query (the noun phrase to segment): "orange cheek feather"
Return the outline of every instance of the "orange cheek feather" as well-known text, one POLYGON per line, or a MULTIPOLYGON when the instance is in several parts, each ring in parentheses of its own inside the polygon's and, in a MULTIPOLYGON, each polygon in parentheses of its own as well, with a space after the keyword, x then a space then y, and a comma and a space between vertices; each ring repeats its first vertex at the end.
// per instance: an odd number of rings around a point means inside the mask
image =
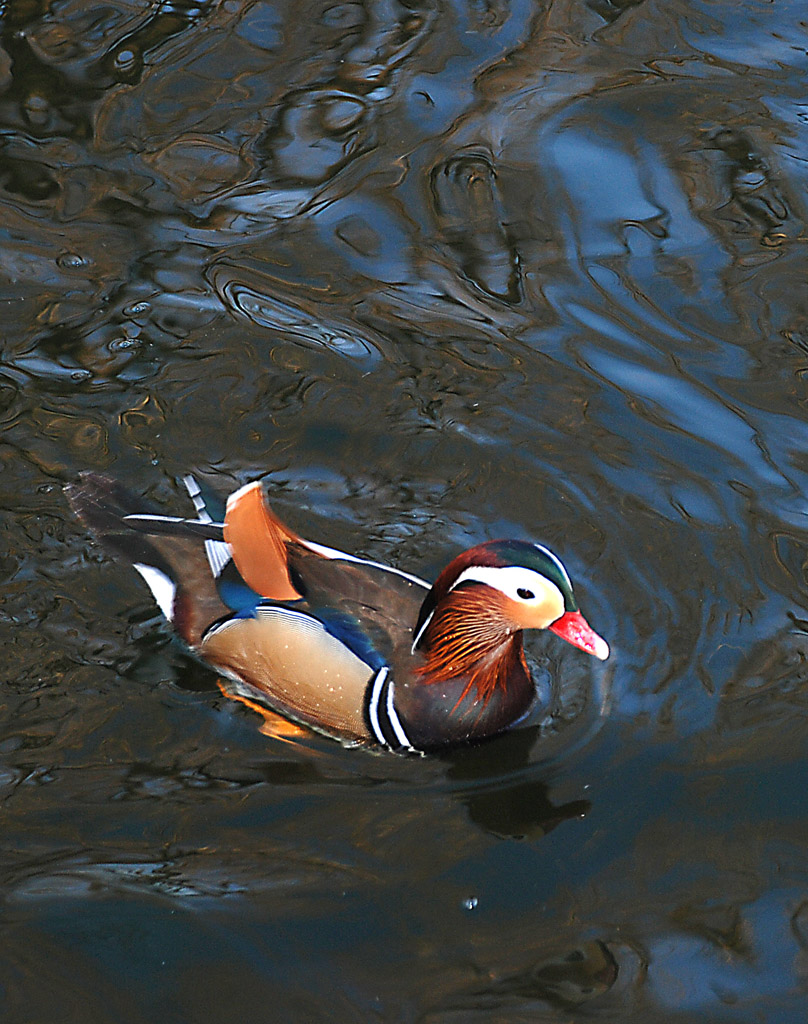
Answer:
POLYGON ((564 614, 563 602, 558 600, 554 594, 550 594, 543 601, 523 604, 512 600, 504 595, 499 595, 499 602, 502 609, 503 617, 517 629, 544 629, 564 614))

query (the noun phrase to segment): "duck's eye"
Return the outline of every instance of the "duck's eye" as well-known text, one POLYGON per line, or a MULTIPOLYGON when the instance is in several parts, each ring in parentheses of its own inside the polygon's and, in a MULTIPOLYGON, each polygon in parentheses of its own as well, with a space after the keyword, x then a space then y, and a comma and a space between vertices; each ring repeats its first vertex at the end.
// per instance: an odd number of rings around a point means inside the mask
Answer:
POLYGON ((517 588, 517 594, 521 599, 526 600, 530 600, 534 599, 535 595, 531 590, 524 588, 517 588))

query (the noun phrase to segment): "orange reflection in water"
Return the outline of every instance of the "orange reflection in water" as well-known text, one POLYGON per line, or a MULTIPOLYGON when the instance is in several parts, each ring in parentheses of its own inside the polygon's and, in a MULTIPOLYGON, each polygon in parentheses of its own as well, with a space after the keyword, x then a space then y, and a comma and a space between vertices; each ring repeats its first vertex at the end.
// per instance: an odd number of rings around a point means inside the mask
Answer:
POLYGON ((256 701, 239 694, 229 691, 224 681, 220 679, 216 682, 223 695, 232 700, 240 702, 262 717, 263 721, 259 730, 264 736, 284 742, 293 742, 310 735, 310 730, 294 723, 256 701))

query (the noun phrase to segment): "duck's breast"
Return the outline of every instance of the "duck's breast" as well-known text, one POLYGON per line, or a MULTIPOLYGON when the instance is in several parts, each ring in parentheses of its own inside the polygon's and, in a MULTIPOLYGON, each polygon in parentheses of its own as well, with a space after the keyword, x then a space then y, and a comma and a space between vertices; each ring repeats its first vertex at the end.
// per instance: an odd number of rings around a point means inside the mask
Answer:
POLYGON ((210 630, 198 648, 199 654, 209 663, 253 687, 275 709, 301 722, 345 739, 370 739, 365 710, 367 687, 377 670, 357 655, 313 616, 301 611, 272 605, 259 607, 253 617, 229 619, 210 630))

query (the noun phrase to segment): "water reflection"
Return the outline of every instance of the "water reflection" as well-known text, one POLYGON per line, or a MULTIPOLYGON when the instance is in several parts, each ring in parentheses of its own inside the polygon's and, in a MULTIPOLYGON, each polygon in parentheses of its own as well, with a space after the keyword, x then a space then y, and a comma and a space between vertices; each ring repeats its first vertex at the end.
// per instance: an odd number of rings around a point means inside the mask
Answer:
POLYGON ((360 337, 355 327, 346 322, 343 328, 332 320, 324 323, 321 313, 307 312, 272 294, 270 283, 264 285, 264 291, 233 279, 232 275, 244 272, 221 263, 212 267, 209 272, 211 281, 225 306, 256 324, 300 341, 324 346, 332 351, 367 362, 373 362, 379 355, 377 345, 367 337, 360 337))
POLYGON ((469 1002, 466 1012, 478 1011, 482 1007, 502 1009, 513 1008, 536 1002, 553 1004, 565 1009, 580 1006, 604 994, 613 986, 620 971, 611 950, 602 941, 593 941, 571 950, 560 951, 522 973, 498 979, 478 992, 469 1002))
POLYGON ((583 799, 571 800, 559 805, 553 803, 548 785, 540 779, 522 778, 517 769, 527 767, 527 750, 524 759, 514 764, 507 760, 488 758, 486 764, 477 764, 470 770, 468 763, 454 764, 448 775, 456 782, 455 796, 466 807, 471 821, 494 835, 505 838, 538 840, 566 820, 583 817, 590 808, 590 803, 583 799), (511 771, 506 775, 499 775, 504 769, 511 771))
POLYGON ((448 245, 457 253, 464 272, 482 289, 492 297, 515 303, 520 299, 519 273, 517 254, 510 249, 492 162, 485 154, 470 153, 455 156, 433 173, 433 191, 437 219, 448 245))

